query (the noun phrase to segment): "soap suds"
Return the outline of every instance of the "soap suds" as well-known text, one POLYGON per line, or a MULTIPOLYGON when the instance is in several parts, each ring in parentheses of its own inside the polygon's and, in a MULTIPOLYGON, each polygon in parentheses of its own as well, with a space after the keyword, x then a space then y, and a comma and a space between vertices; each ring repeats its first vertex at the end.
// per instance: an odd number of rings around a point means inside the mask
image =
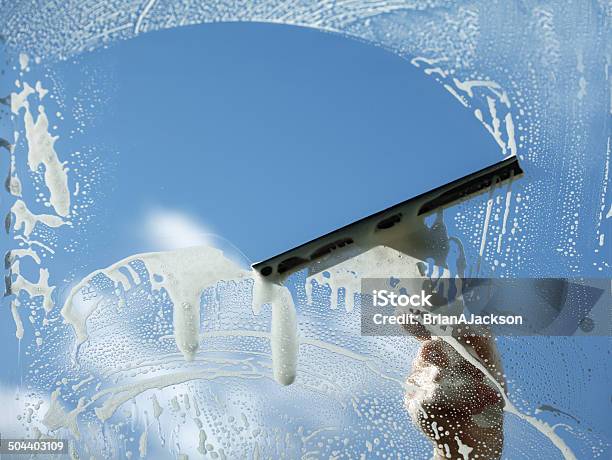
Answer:
POLYGON ((14 229, 17 231, 22 231, 25 237, 29 238, 37 224, 39 222, 49 227, 54 228, 69 224, 69 222, 65 221, 60 217, 48 214, 34 214, 29 210, 24 201, 18 199, 11 208, 11 212, 15 218, 14 229))
MULTIPOLYGON (((87 324, 88 317, 100 306, 101 298, 94 298, 88 301, 77 300, 77 294, 89 285, 100 274, 113 281, 116 290, 124 291, 130 288, 133 282, 120 270, 129 266, 132 261, 142 261, 148 270, 153 289, 157 291, 164 289, 173 303, 173 316, 174 338, 178 348, 188 362, 193 360, 200 346, 200 309, 201 295, 205 288, 215 286, 219 281, 239 280, 253 277, 253 273, 242 269, 225 257, 221 251, 212 247, 201 246, 166 252, 138 254, 122 260, 104 269, 93 272, 72 288, 61 311, 64 320, 74 328, 78 346, 88 339, 87 324)), ((272 284, 256 276, 253 310, 259 312, 262 304, 270 304, 272 308, 271 333, 272 358, 274 366, 274 374, 278 382, 286 385, 292 383, 296 374, 298 342, 295 309, 291 295, 285 287, 272 284)))
POLYGON ((120 269, 137 260, 143 261, 151 276, 151 284, 155 290, 165 289, 174 306, 173 313, 174 334, 177 346, 187 360, 192 360, 199 347, 200 297, 204 288, 213 286, 220 280, 242 279, 246 276, 245 272, 223 256, 221 251, 208 247, 194 247, 171 252, 138 254, 122 260, 104 269, 93 272, 72 288, 61 311, 63 318, 74 328, 79 345, 88 339, 86 320, 99 304, 99 299, 80 305, 74 303, 74 297, 98 275, 105 275, 115 284, 115 288, 128 289, 131 283, 120 269))
POLYGON ((68 176, 64 165, 59 161, 57 153, 54 146, 59 136, 54 136, 49 133, 49 123, 43 106, 39 106, 37 119, 34 121, 32 115, 27 107, 24 119, 25 123, 25 132, 29 147, 28 160, 28 165, 33 172, 36 172, 41 165, 44 166, 44 181, 49 190, 49 201, 51 205, 60 216, 65 217, 69 216, 70 206, 70 193, 68 187, 68 176))
MULTIPOLYGON (((461 210, 468 224, 463 227, 467 251, 476 256, 483 240, 496 241, 496 258, 507 264, 506 275, 539 275, 553 265, 577 271, 596 262, 596 269, 609 270, 607 258, 609 241, 601 230, 596 236, 585 223, 584 216, 596 215, 589 206, 598 206, 597 212, 609 219, 612 214, 605 188, 608 179, 602 175, 602 134, 589 128, 602 120, 598 103, 611 93, 608 72, 610 57, 600 55, 606 47, 600 46, 601 22, 595 5, 518 7, 494 5, 486 2, 441 9, 418 1, 415 5, 383 3, 376 5, 360 2, 331 7, 325 3, 294 7, 266 1, 253 10, 231 3, 202 8, 178 8, 152 0, 130 4, 101 2, 91 9, 81 10, 83 2, 69 1, 50 16, 45 9, 26 8, 2 22, 7 45, 17 50, 32 50, 31 56, 65 57, 148 31, 226 19, 298 24, 346 34, 375 43, 404 56, 427 55, 413 58, 413 64, 430 66, 428 72, 463 105, 475 113, 506 155, 520 155, 529 169, 531 185, 535 183, 532 200, 510 201, 510 195, 502 205, 502 224, 496 225, 497 202, 493 203, 487 237, 477 230, 473 236, 474 222, 482 222, 468 210, 461 210), (546 179, 556 175, 568 182, 567 190, 559 190, 558 181, 546 179), (579 76, 566 70, 574 67, 577 55, 579 76), (547 252, 552 247, 560 249, 558 259, 547 252), (594 49, 588 53, 575 51, 585 46, 594 49), (593 262, 585 253, 598 254, 593 262), (547 215, 545 223, 538 221, 541 214, 547 215), (601 203, 591 197, 601 195, 601 203), (553 208, 557 213, 541 211, 553 208)), ((61 197, 63 192, 61 173, 66 157, 48 162, 59 176, 48 178, 49 202, 58 215, 16 215, 16 230, 23 229, 25 235, 14 235, 17 240, 52 255, 63 250, 52 240, 28 241, 36 224, 55 231, 54 236, 68 230, 65 219, 53 220, 70 208, 61 197)), ((13 113, 36 111, 35 99, 48 101, 47 91, 38 80, 34 89, 20 77, 10 102, 13 113)), ((340 278, 345 275, 348 285, 354 284, 349 265, 344 274, 331 272, 331 281, 318 274, 313 277, 333 290, 332 305, 338 307, 338 292, 345 289, 340 278)), ((10 191, 17 196, 28 190, 27 174, 10 174, 10 191)), ((257 441, 249 440, 254 456, 270 457, 262 431, 257 441)), ((20 52, 17 70, 23 73, 40 60, 20 52)), ((195 330, 186 330, 182 353, 189 357, 195 344, 195 330)), ((535 456, 540 444, 534 441, 533 447, 525 443, 523 456, 535 456)), ((354 293, 347 292, 344 300, 348 315, 353 307, 354 293)), ((525 385, 542 385, 537 381, 516 381, 517 395, 525 385)), ((193 327, 196 313, 192 309, 188 317, 177 320, 193 327)), ((562 433, 579 446, 584 440, 570 433, 562 433)), ((566 396, 580 406, 580 395, 574 391, 566 396)), ((481 262, 484 271, 490 261, 485 250, 481 262)), ((595 446, 588 456, 604 455, 595 446)), ((115 426, 111 425, 105 433, 110 439, 115 426)), ((577 353, 593 354, 590 349, 580 348, 577 353)), ((22 308, 16 299, 10 299, 15 309, 22 308)), ((282 321, 281 328, 290 327, 291 321, 282 321)), ((522 371, 529 357, 516 367, 522 371)), ((520 197, 521 185, 511 198, 520 197)), ((469 457, 468 446, 461 455, 469 457)), ((24 199, 33 210, 35 203, 24 199)), ((53 272, 54 279, 65 275, 53 272)), ((517 433, 529 436, 522 428, 517 433)), ((367 442, 376 451, 375 442, 367 442)), ((37 263, 34 256, 23 254, 37 263)))

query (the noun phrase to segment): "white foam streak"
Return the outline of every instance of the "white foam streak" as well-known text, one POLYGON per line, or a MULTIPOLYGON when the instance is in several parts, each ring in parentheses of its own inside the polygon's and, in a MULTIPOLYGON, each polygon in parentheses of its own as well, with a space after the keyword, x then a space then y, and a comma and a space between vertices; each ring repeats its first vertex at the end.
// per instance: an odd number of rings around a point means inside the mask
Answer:
MULTIPOLYGON (((95 271, 73 287, 61 311, 62 317, 74 328, 78 346, 88 339, 87 319, 101 304, 100 296, 88 301, 84 301, 76 295, 90 285, 93 279, 99 275, 104 275, 114 282, 115 287, 123 291, 131 288, 132 282, 119 270, 123 267, 129 267, 130 263, 138 260, 143 262, 149 272, 153 290, 165 289, 173 304, 173 316, 174 338, 177 346, 187 361, 192 361, 200 345, 200 306, 201 294, 205 288, 215 286, 217 282, 250 278, 253 274, 242 269, 233 262, 224 257, 220 250, 203 246, 166 252, 138 254, 122 260, 104 269, 95 271)), ((283 385, 291 384, 296 377, 298 344, 296 312, 291 295, 285 287, 272 284, 256 276, 254 288, 254 312, 260 311, 260 305, 270 304, 272 308, 271 341, 272 357, 275 379, 283 385)))
POLYGON ((255 281, 253 299, 253 305, 258 307, 265 304, 270 304, 272 308, 272 316, 270 330, 270 340, 272 356, 273 372, 275 380, 282 385, 289 385, 295 380, 297 371, 297 357, 299 346, 296 311, 288 288, 268 282, 260 276, 256 276, 255 281))
POLYGON ((49 190, 49 201, 51 205, 60 216, 66 217, 69 215, 71 199, 68 187, 68 177, 64 165, 60 162, 54 146, 59 136, 54 136, 49 133, 49 122, 43 106, 39 106, 39 113, 35 122, 27 106, 24 118, 26 136, 29 148, 28 155, 28 164, 30 169, 35 173, 42 164, 44 167, 44 180, 46 185, 49 190))
POLYGON ((65 321, 72 325, 76 333, 78 345, 82 343, 88 338, 86 322, 90 314, 97 308, 98 304, 84 306, 75 301, 75 296, 84 288, 89 285, 95 276, 102 274, 114 282, 116 287, 125 290, 131 288, 131 282, 119 269, 139 260, 144 263, 151 276, 151 284, 156 291, 165 288, 174 306, 173 314, 174 334, 177 346, 187 360, 192 360, 195 353, 199 349, 200 295, 205 288, 213 286, 220 280, 230 280, 243 278, 248 274, 223 256, 221 251, 208 247, 195 247, 168 252, 137 254, 120 261, 104 269, 94 271, 72 289, 61 311, 65 321))
POLYGON ((11 212, 15 218, 14 229, 18 231, 23 230, 24 237, 29 238, 35 227, 38 222, 52 228, 56 228, 68 224, 68 222, 57 216, 46 214, 34 214, 28 209, 24 201, 18 199, 11 208, 11 212))

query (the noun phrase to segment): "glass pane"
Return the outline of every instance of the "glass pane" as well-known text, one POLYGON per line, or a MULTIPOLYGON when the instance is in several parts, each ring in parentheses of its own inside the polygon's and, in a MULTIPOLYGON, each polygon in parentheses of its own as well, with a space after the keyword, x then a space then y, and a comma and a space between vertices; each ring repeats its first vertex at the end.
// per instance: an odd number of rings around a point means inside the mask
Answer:
MULTIPOLYGON (((0 2, 4 60, 1 131, 7 177, 3 203, 8 236, 0 242, 6 255, 6 285, 1 336, 3 351, 0 392, 7 411, 0 421, 2 439, 66 440, 47 449, 65 449, 76 458, 432 458, 604 458, 610 456, 609 333, 588 336, 590 329, 610 326, 588 316, 577 336, 475 338, 363 335, 361 279, 382 278, 391 285, 401 278, 474 277, 508 278, 609 277, 610 198, 608 188, 610 90, 603 5, 471 4, 372 2, 286 4, 275 2, 213 4, 187 1, 0 2), (250 265, 516 154, 525 173, 424 217, 408 219, 406 237, 336 250, 342 260, 292 272, 282 286, 265 281, 250 265)), ((42 448, 17 442, 10 449, 42 448)), ((597 305, 609 314, 606 296, 597 305)))

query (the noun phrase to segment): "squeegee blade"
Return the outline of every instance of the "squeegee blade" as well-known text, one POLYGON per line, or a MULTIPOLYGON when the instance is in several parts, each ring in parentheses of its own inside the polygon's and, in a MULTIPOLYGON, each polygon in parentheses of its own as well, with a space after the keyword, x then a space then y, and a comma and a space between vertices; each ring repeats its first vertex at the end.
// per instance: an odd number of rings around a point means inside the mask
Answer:
POLYGON ((458 179, 366 217, 263 261, 253 264, 253 268, 264 277, 271 279, 279 279, 314 263, 330 257, 332 253, 344 252, 350 258, 373 247, 402 236, 402 232, 409 231, 410 221, 454 204, 489 189, 497 184, 519 177, 523 174, 516 155, 481 170, 458 179))

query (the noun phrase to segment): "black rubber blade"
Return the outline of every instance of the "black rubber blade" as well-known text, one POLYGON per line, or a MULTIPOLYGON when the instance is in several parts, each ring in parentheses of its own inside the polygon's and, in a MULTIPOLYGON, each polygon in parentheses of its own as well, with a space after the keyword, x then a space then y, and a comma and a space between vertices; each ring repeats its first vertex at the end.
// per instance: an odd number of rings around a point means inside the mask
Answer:
MULTIPOLYGON (((360 241, 373 240, 368 235, 377 234, 375 240, 383 244, 385 231, 412 218, 423 216, 487 190, 493 185, 519 176, 523 174, 516 156, 514 156, 476 172, 409 199, 352 223, 263 261, 253 264, 253 268, 263 276, 272 278, 285 276, 325 257, 336 250, 354 245, 359 245, 360 241)), ((367 248, 368 244, 360 246, 367 248)))

